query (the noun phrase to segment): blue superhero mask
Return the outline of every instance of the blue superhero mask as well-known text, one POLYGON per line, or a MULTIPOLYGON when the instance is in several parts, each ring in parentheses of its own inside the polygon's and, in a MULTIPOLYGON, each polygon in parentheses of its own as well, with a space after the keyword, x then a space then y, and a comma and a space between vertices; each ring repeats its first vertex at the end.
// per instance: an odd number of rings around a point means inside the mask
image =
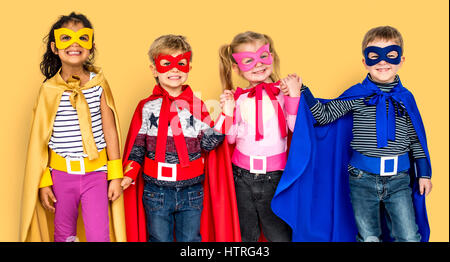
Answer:
POLYGON ((368 66, 372 66, 377 64, 378 63, 383 60, 387 62, 388 63, 397 65, 401 62, 402 50, 401 46, 395 45, 391 45, 386 47, 382 48, 374 46, 370 46, 365 49, 364 52, 365 59, 368 66), (374 53, 378 55, 378 57, 373 59, 369 58, 369 53, 374 53))

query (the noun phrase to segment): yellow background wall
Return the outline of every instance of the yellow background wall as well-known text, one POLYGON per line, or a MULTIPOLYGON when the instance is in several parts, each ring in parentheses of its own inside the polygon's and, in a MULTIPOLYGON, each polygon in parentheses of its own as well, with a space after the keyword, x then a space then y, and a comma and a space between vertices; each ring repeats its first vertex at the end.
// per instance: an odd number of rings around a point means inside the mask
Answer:
MULTIPOLYGON (((155 83, 148 68, 149 62, 146 54, 152 41, 160 35, 170 33, 186 35, 193 48, 193 67, 188 82, 194 90, 200 92, 203 100, 217 99, 221 91, 218 69, 218 47, 229 42, 235 34, 248 30, 266 33, 274 39, 276 49, 281 59, 281 75, 298 72, 317 97, 334 98, 350 86, 362 80, 366 73, 361 62, 362 57, 360 44, 365 33, 370 28, 381 25, 391 25, 399 29, 404 36, 406 61, 399 73, 403 83, 414 94, 426 128, 433 169, 433 191, 427 199, 428 211, 431 227, 431 241, 449 241, 449 120, 449 4, 447 0, 418 1, 414 0, 379 0, 375 1, 357 0, 326 1, 286 0, 275 1, 259 0, 244 1, 240 0, 210 1, 190 0, 154 1, 91 1, 80 0, 74 1, 17 1, 2 2, 0 17, 2 39, 0 43, 0 69, 1 79, 0 112, 0 166, 2 170, 0 174, 0 241, 18 241, 22 188, 25 158, 31 118, 31 112, 43 77, 40 73, 39 66, 44 49, 42 40, 59 15, 68 14, 73 11, 84 13, 93 22, 97 51, 96 64, 104 69, 115 98, 121 124, 122 138, 125 139, 131 117, 138 101, 149 95, 155 83)), ((244 85, 243 80, 235 79, 236 84, 244 85)))

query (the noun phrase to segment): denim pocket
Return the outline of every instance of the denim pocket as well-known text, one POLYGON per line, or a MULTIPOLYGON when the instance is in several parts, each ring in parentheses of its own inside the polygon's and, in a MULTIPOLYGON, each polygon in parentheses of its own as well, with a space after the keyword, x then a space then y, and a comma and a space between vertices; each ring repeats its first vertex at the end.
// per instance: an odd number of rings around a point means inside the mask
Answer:
POLYGON ((269 175, 269 182, 271 183, 272 187, 273 190, 275 191, 281 179, 281 175, 269 175))
POLYGON ((352 179, 360 179, 362 176, 364 172, 363 171, 356 168, 354 168, 350 170, 349 173, 350 176, 348 176, 352 179))
POLYGON ((203 205, 203 190, 197 190, 189 192, 188 191, 189 205, 190 207, 196 209, 201 209, 203 205))
POLYGON ((144 189, 143 196, 143 201, 145 208, 149 210, 150 211, 157 211, 163 208, 164 198, 164 194, 162 193, 155 192, 144 189))

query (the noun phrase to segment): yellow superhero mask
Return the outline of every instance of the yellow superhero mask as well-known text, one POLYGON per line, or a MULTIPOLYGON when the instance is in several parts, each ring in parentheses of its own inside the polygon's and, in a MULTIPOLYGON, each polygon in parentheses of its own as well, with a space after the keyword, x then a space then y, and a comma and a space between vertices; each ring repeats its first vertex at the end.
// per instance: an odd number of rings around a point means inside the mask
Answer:
POLYGON ((82 47, 86 49, 92 49, 92 44, 93 28, 83 28, 75 32, 73 30, 66 28, 60 28, 54 30, 55 41, 57 49, 65 49, 71 45, 76 42, 82 47))

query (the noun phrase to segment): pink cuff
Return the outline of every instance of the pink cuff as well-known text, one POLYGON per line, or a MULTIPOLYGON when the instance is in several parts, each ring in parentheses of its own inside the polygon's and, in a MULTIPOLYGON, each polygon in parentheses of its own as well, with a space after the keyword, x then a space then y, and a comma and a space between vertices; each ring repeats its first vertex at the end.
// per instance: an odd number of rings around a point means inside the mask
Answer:
POLYGON ((285 107, 287 114, 291 115, 295 115, 297 114, 298 106, 300 98, 301 97, 294 97, 286 96, 285 94, 284 99, 285 103, 285 107))

